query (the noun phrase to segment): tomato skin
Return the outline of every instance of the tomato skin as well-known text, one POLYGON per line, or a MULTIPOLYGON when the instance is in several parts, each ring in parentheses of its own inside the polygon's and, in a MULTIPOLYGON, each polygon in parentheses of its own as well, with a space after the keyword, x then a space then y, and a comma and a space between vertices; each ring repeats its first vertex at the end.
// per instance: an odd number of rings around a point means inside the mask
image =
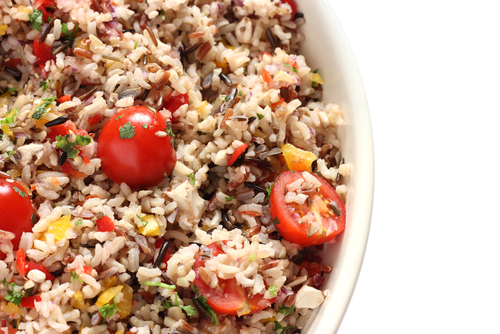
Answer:
POLYGON ((110 232, 114 231, 114 224, 112 220, 108 216, 104 216, 96 221, 97 228, 99 232, 110 232))
POLYGON ((294 21, 297 10, 297 6, 294 0, 281 0, 282 4, 283 3, 289 4, 292 10, 291 17, 294 21))
POLYGON ((75 171, 69 162, 66 161, 61 167, 63 173, 64 173, 69 176, 69 175, 73 175, 74 177, 79 178, 86 177, 87 175, 78 171, 75 171))
POLYGON ((232 166, 243 152, 248 148, 249 144, 247 144, 245 143, 236 149, 235 151, 231 156, 228 161, 228 166, 232 166))
MULTIPOLYGON (((244 314, 247 315, 252 314, 270 306, 276 299, 276 297, 271 299, 264 299, 262 294, 258 294, 252 297, 248 297, 242 287, 238 285, 235 278, 225 280, 218 277, 218 287, 213 289, 203 281, 198 272, 199 267, 204 267, 204 262, 201 258, 200 254, 197 255, 193 269, 196 274, 194 283, 202 295, 207 298, 207 302, 217 314, 237 315, 237 313, 246 303, 249 308, 249 313, 244 314)), ((217 256, 225 253, 217 245, 217 243, 213 243, 207 246, 212 252, 213 256, 217 256)))
POLYGON ((154 112, 146 107, 140 106, 134 106, 122 110, 106 121, 99 137, 97 148, 97 155, 101 160, 101 169, 110 179, 117 183, 124 182, 133 189, 141 189, 153 187, 159 184, 166 176, 170 175, 174 168, 177 160, 176 153, 172 145, 170 136, 160 137, 154 134, 158 131, 165 131, 167 125, 165 117, 158 112, 154 112), (120 139, 120 128, 127 123, 135 127, 133 137, 120 139), (142 127, 147 124, 147 128, 142 127))
POLYGON ((32 270, 38 270, 46 274, 46 280, 54 281, 55 279, 55 277, 41 264, 33 262, 28 262, 26 270, 26 274, 27 274, 32 270))
MULTIPOLYGON (((19 242, 23 232, 32 232, 32 226, 31 219, 34 212, 27 190, 22 184, 6 177, 0 174, 0 229, 14 233, 15 237, 12 241, 14 251, 18 251, 19 242), (16 188, 26 194, 24 197, 13 188, 16 188)), ((0 251, 0 259, 5 259, 5 254, 0 251)))
POLYGON ((47 61, 51 60, 56 58, 52 55, 51 48, 52 47, 50 47, 44 43, 40 43, 38 38, 34 40, 33 47, 33 53, 36 57, 37 59, 35 63, 36 65, 37 63, 40 68, 40 69, 44 68, 47 61))
POLYGON ((179 119, 177 117, 173 116, 173 113, 179 109, 182 105, 190 103, 189 102, 189 97, 187 93, 185 94, 181 94, 172 96, 168 96, 166 100, 163 105, 163 109, 164 108, 168 110, 172 113, 172 117, 171 118, 173 122, 175 122, 179 119))
POLYGON ((18 64, 19 65, 22 65, 22 60, 21 62, 20 58, 14 58, 16 59, 12 59, 4 63, 5 66, 8 66, 17 69, 18 64))
POLYGON ((16 254, 16 269, 18 270, 19 274, 25 278, 26 270, 26 260, 24 251, 22 248, 18 250, 16 254))
POLYGON ((340 197, 329 183, 325 179, 313 174, 322 184, 320 190, 324 198, 335 201, 341 214, 340 216, 334 216, 335 223, 337 224, 337 229, 328 235, 316 233, 309 237, 307 235, 310 224, 307 223, 301 224, 293 217, 285 201, 286 186, 295 181, 302 176, 303 172, 299 171, 286 171, 281 174, 274 183, 270 198, 270 212, 273 219, 277 218, 279 223, 275 225, 282 236, 288 241, 304 246, 310 246, 322 244, 332 239, 338 234, 344 230, 346 213, 345 207, 340 197))

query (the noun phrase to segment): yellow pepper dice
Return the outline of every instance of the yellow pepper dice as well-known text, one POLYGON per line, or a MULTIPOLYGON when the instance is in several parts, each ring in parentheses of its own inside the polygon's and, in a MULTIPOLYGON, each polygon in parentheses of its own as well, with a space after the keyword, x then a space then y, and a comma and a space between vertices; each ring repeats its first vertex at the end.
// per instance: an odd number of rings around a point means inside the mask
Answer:
POLYGON ((288 143, 282 146, 283 156, 285 157, 286 163, 289 169, 289 170, 304 171, 311 171, 311 166, 313 162, 318 158, 314 153, 302 150, 288 143))
POLYGON ((112 287, 107 289, 103 292, 101 294, 96 302, 97 307, 98 306, 103 306, 108 303, 122 290, 123 286, 119 285, 119 286, 112 287))
POLYGON ((56 242, 64 238, 66 230, 71 227, 70 221, 71 219, 71 215, 65 215, 50 224, 47 230, 41 239, 43 241, 47 240, 46 239, 46 235, 50 233, 54 235, 55 237, 55 242, 56 242))
POLYGON ((73 296, 70 303, 74 307, 81 310, 85 308, 85 302, 81 291, 77 291, 73 296))
POLYGON ((13 303, 11 302, 7 303, 2 310, 4 312, 10 315, 21 315, 21 311, 19 307, 13 303))
POLYGON ((310 81, 315 82, 313 83, 323 84, 323 82, 324 82, 319 73, 310 73, 310 81))
POLYGON ((117 311, 120 316, 121 319, 123 319, 130 315, 132 308, 132 301, 134 290, 129 286, 125 284, 122 284, 121 287, 122 287, 123 299, 118 303, 117 304, 119 311, 117 311))
POLYGON ((159 226, 154 216, 152 215, 147 215, 142 219, 147 223, 143 226, 139 227, 139 232, 145 236, 158 236, 160 235, 160 231, 159 226))

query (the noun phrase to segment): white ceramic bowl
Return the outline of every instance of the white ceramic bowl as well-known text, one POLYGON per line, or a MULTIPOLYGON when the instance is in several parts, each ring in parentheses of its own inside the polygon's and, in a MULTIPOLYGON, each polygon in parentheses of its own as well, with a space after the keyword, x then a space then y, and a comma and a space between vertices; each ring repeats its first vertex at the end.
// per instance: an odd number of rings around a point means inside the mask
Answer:
POLYGON ((337 332, 346 311, 358 278, 365 251, 368 238, 372 210, 374 177, 374 164, 372 134, 369 113, 363 85, 355 59, 347 39, 332 7, 332 1, 324 0, 296 0, 299 12, 305 13, 306 24, 300 28, 306 37, 306 41, 302 43, 300 53, 306 57, 306 61, 311 68, 318 68, 324 81, 323 90, 323 99, 327 102, 333 102, 341 106, 347 125, 339 132, 342 143, 341 151, 346 162, 353 163, 352 175, 345 181, 348 186, 347 207, 347 222, 345 232, 338 237, 335 245, 326 245, 323 252, 324 262, 334 267, 332 273, 325 276, 326 280, 322 287, 330 291, 323 305, 317 309, 302 332, 324 334, 337 332))

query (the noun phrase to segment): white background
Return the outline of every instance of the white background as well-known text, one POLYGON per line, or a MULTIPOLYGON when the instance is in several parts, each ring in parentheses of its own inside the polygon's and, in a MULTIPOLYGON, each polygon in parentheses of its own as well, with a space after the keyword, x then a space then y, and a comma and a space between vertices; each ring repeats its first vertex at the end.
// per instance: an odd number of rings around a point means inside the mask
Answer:
POLYGON ((364 82, 373 126, 376 168, 375 195, 372 225, 364 263, 355 293, 339 331, 340 334, 361 333, 500 333, 500 80, 500 1, 478 1, 332 0, 333 6, 351 44, 364 82))

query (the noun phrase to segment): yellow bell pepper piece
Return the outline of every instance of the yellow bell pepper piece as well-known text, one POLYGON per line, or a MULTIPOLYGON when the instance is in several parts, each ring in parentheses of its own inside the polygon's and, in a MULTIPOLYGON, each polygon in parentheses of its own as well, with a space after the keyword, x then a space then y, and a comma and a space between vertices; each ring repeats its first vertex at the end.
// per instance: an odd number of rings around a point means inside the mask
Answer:
POLYGON ((310 81, 315 82, 313 83, 323 84, 323 80, 320 75, 319 73, 310 73, 310 81))
POLYGON ((198 108, 196 108, 197 114, 198 112, 198 115, 202 113, 204 109, 208 104, 207 100, 206 102, 205 100, 203 103, 202 102, 198 108))
POLYGON ((124 334, 124 329, 123 329, 121 330, 120 330, 114 333, 117 334, 124 334))
POLYGON ((71 305, 76 308, 81 310, 85 308, 85 302, 81 291, 77 291, 74 295, 71 300, 71 305))
POLYGON ((117 286, 106 289, 105 291, 101 293, 96 303, 97 306, 102 306, 108 303, 109 302, 122 290, 123 286, 119 285, 121 286, 117 286))
POLYGON ((28 13, 31 14, 32 12, 33 11, 29 8, 25 6, 21 6, 23 5, 17 7, 17 9, 18 12, 28 13))
POLYGON ((82 321, 81 329, 80 327, 79 334, 81 334, 84 328, 86 327, 84 323, 82 321))
POLYGON ((0 25, 0 35, 5 35, 6 33, 7 27, 9 26, 5 25, 0 25))
POLYGON ((55 235, 55 241, 56 242, 64 238, 66 230, 71 227, 70 221, 71 219, 71 215, 65 215, 50 224, 47 230, 43 236, 42 236, 41 240, 44 241, 46 240, 46 235, 50 233, 55 235))
POLYGON ((134 290, 129 286, 125 284, 122 284, 121 287, 122 287, 123 299, 118 303, 117 304, 119 311, 117 311, 120 316, 121 319, 125 318, 130 315, 132 308, 132 301, 134 290))
POLYGON ((13 136, 13 134, 9 127, 10 126, 6 124, 2 124, 1 127, 2 132, 7 135, 9 136, 13 136))
POLYGON ((159 226, 154 216, 152 215, 147 215, 142 219, 148 223, 143 226, 139 227, 139 232, 145 236, 158 236, 160 235, 160 231, 159 226))
POLYGON ((21 311, 19 307, 13 303, 11 302, 9 302, 3 309, 2 311, 10 315, 21 315, 21 311))
POLYGON ((107 278, 103 280, 102 284, 103 284, 105 290, 113 286, 115 282, 116 278, 116 276, 112 276, 112 277, 107 278))
POLYGON ((289 169, 289 170, 304 171, 311 171, 311 165, 317 158, 315 154, 311 152, 305 151, 301 149, 297 148, 289 143, 282 146, 283 156, 285 157, 286 163, 289 169))
POLYGON ((227 68, 228 65, 226 61, 217 61, 216 59, 215 63, 217 67, 223 69, 223 70, 227 68))

